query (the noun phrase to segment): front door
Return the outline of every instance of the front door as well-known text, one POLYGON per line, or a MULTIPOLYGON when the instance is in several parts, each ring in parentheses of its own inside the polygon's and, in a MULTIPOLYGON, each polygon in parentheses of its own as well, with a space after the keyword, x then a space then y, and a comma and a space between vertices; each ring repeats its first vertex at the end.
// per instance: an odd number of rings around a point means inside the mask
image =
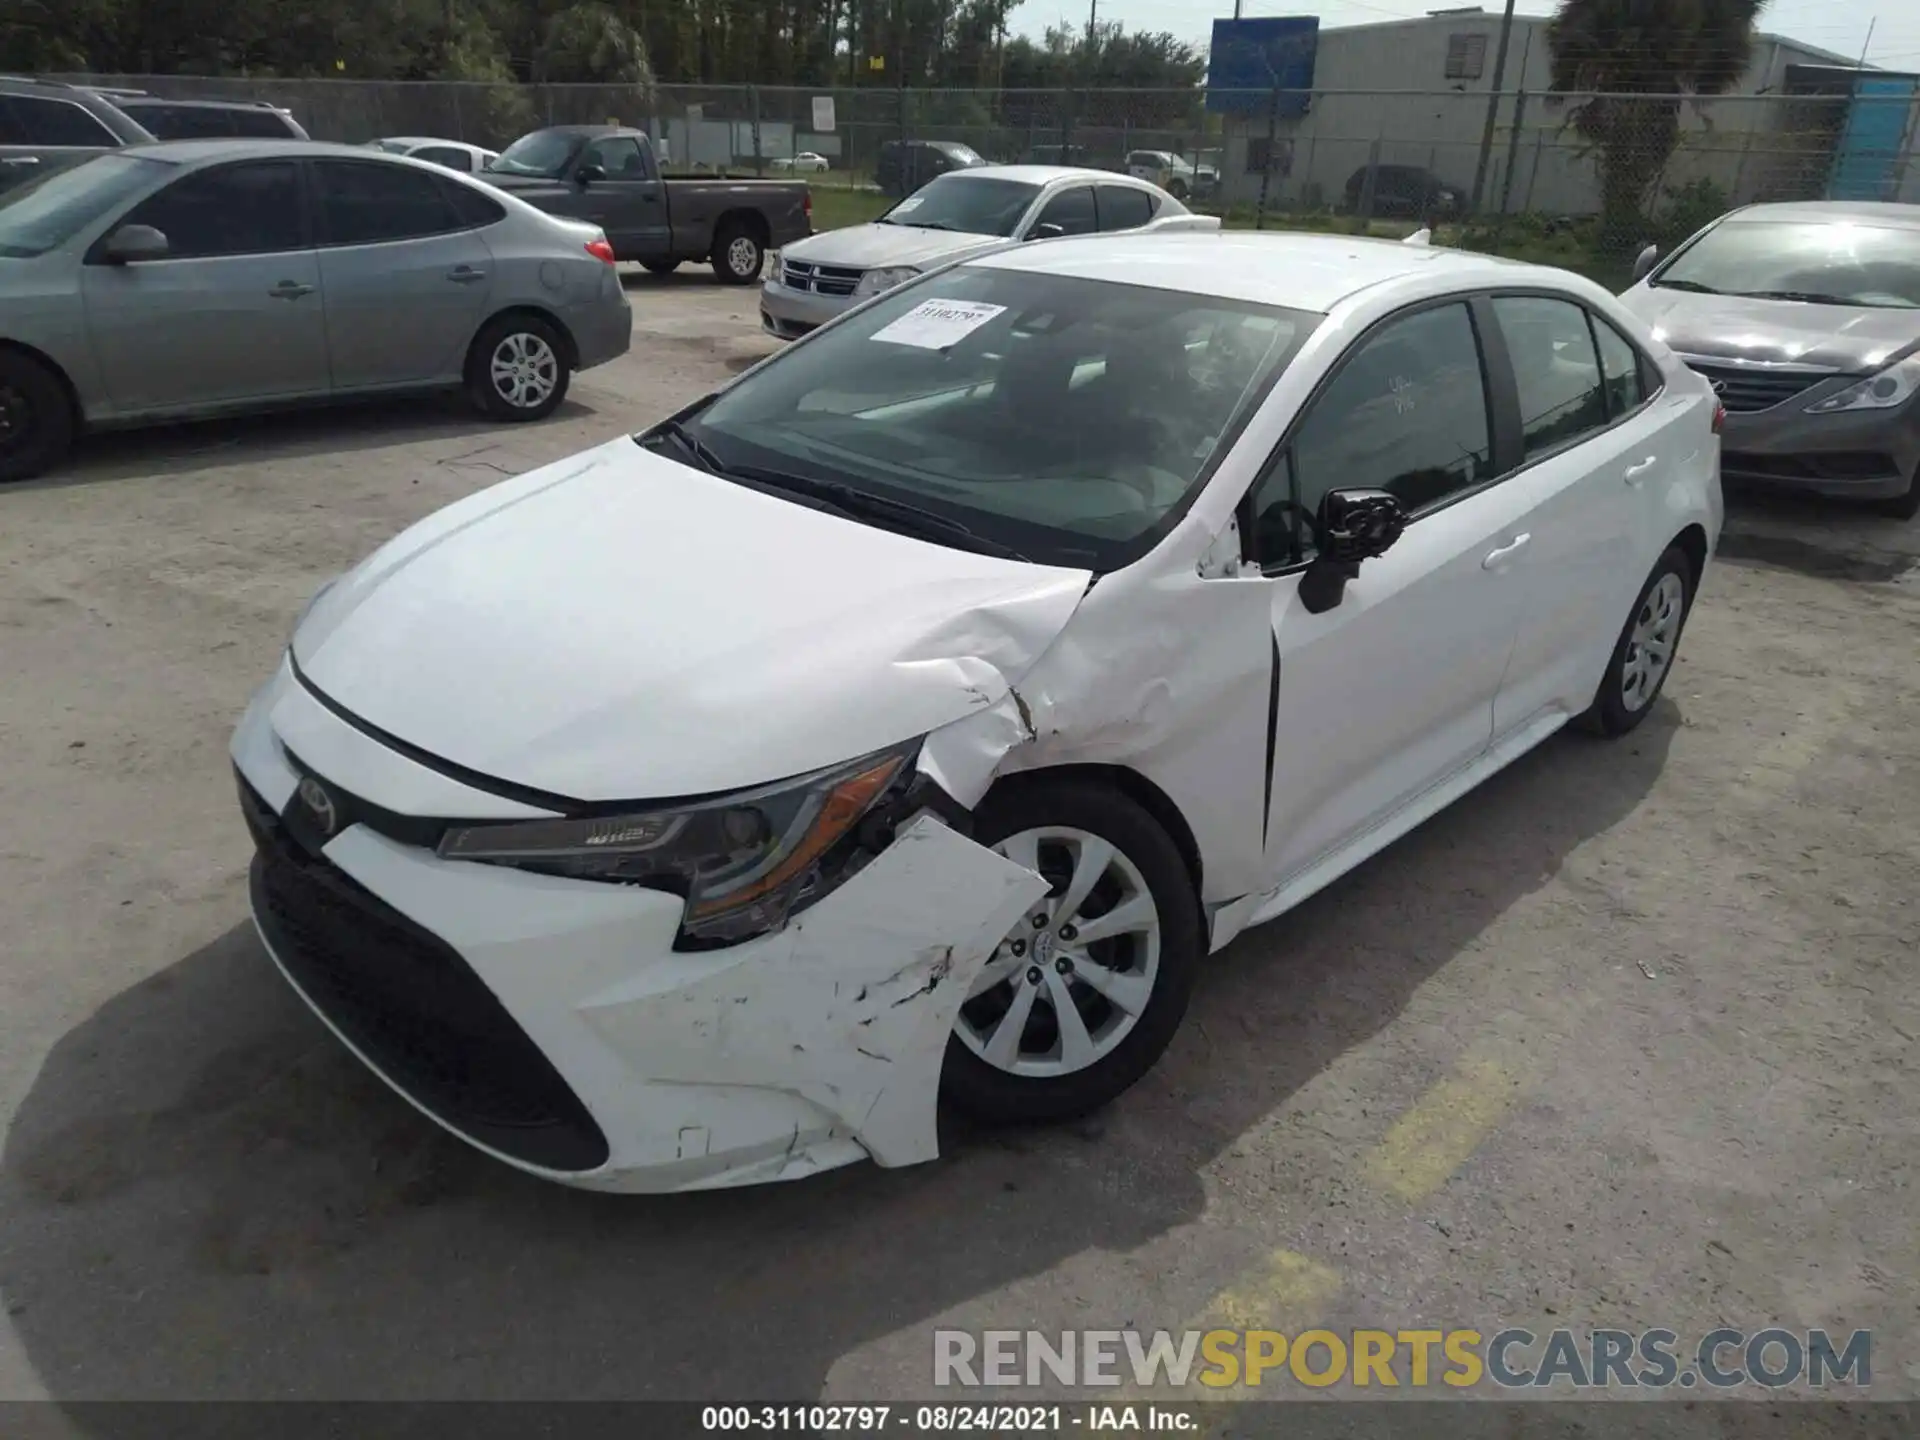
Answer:
POLYGON ((1493 706, 1521 619, 1509 563, 1526 546, 1519 527, 1526 498, 1495 476, 1494 443, 1474 321, 1466 303, 1452 302, 1391 319, 1360 342, 1315 401, 1251 494, 1252 546, 1273 579, 1272 638, 1276 668, 1266 830, 1267 871, 1277 887, 1479 758, 1493 737, 1493 706), (1335 488, 1380 488, 1398 495, 1412 516, 1403 536, 1386 554, 1364 562, 1337 605, 1316 615, 1302 601, 1299 562, 1312 559, 1311 531, 1303 519, 1335 488))
POLYGON ((83 267, 82 288, 89 338, 112 405, 118 415, 182 411, 326 394, 329 386, 321 275, 308 232, 296 161, 272 158, 195 170, 134 206, 118 223, 153 226, 168 238, 166 257, 124 264, 108 263, 95 246, 83 267))
POLYGON ((619 259, 634 261, 667 258, 672 247, 664 185, 654 167, 652 159, 633 135, 614 135, 595 139, 585 148, 579 164, 600 166, 606 178, 592 181, 584 191, 581 214, 604 229, 619 259))
POLYGON ((449 184, 430 171, 398 162, 323 159, 312 162, 318 206, 319 258, 334 388, 342 392, 459 380, 471 340, 486 316, 493 283, 493 257, 484 240, 467 225, 447 192, 449 184))

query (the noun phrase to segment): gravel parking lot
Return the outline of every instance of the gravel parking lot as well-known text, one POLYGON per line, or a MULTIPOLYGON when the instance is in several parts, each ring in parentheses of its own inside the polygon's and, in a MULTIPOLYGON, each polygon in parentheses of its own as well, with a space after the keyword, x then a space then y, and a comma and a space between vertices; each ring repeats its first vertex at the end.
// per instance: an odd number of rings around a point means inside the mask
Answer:
POLYGON ((1160 1068, 1111 1112, 1067 1130, 947 1137, 941 1162, 904 1172, 858 1167, 798 1185, 683 1199, 588 1196, 529 1180, 447 1138, 361 1070, 273 974, 244 916, 245 834, 225 753, 231 726, 311 590, 406 524, 462 494, 646 423, 766 354, 752 297, 694 272, 632 281, 638 331, 630 356, 580 378, 558 417, 532 429, 489 427, 447 400, 107 437, 54 478, 0 493, 0 1095, 0 1397, 910 1398, 930 1394, 932 1327, 1464 1326, 1874 1329, 1874 1397, 1920 1396, 1920 1007, 1912 964, 1920 929, 1920 527, 1808 504, 1739 504, 1658 713, 1624 743, 1560 736, 1297 912, 1236 942, 1205 975, 1187 1026, 1160 1068))

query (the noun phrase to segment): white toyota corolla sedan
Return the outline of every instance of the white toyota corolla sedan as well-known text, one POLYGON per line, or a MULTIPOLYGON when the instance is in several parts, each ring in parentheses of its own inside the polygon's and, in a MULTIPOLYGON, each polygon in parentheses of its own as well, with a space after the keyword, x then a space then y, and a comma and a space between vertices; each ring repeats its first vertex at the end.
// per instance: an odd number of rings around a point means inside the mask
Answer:
POLYGON ((1113 1100, 1152 1067, 1178 1026, 1204 957, 1321 888, 1576 718, 1611 736, 1638 725, 1658 696, 1722 523, 1713 393, 1605 291, 1573 275, 1448 250, 1327 236, 1168 233, 1016 247, 935 273, 868 302, 654 428, 479 492, 408 529, 314 598, 231 745, 253 836, 252 909, 273 960, 340 1039, 429 1117, 505 1162, 582 1187, 659 1192, 798 1177, 864 1158, 899 1167, 935 1157, 938 1103, 999 1121, 1066 1117, 1113 1100))

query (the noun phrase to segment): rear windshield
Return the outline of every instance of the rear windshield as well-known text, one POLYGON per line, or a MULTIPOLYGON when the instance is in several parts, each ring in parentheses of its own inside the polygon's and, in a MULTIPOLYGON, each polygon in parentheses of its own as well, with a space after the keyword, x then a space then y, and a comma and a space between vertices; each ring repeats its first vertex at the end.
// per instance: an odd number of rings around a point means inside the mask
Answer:
POLYGON ((1846 221, 1732 221, 1718 225, 1678 254, 1649 280, 1650 287, 1872 308, 1920 308, 1920 229, 1877 226, 1846 221))
POLYGON ((114 154, 95 157, 42 175, 0 193, 0 258, 31 258, 50 251, 139 193, 172 168, 166 161, 114 154))

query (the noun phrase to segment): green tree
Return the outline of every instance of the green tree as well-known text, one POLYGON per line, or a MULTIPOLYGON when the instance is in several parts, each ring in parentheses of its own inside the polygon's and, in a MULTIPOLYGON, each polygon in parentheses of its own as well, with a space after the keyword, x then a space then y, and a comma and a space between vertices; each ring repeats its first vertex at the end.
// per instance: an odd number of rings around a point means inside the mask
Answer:
POLYGON ((1549 27, 1554 89, 1591 96, 1570 111, 1571 122, 1597 153, 1602 195, 1602 247, 1615 253, 1636 244, 1645 225, 1645 206, 1677 142, 1684 98, 1722 94, 1736 84, 1750 60, 1755 21, 1766 0, 1564 0, 1549 27))
POLYGON ((608 5, 587 0, 557 12, 547 21, 535 59, 535 79, 551 83, 586 83, 636 86, 651 92, 654 77, 643 37, 608 5))

